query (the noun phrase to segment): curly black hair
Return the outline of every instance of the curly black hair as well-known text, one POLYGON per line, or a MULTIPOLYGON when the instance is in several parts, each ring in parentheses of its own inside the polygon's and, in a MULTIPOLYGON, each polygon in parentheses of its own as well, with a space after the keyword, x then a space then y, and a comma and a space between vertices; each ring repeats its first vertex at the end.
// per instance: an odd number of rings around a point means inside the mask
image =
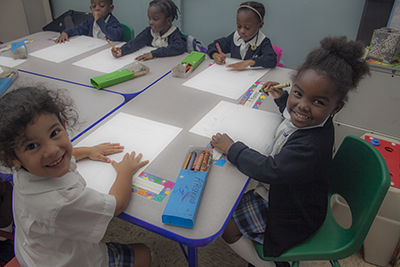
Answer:
POLYGON ((162 13, 168 18, 170 17, 176 20, 177 18, 178 20, 178 11, 180 14, 180 12, 177 6, 170 0, 152 0, 154 1, 150 2, 149 6, 156 5, 160 7, 162 13))
POLYGON ((313 49, 307 56, 304 63, 297 68, 297 72, 292 79, 295 80, 304 70, 311 69, 322 75, 324 75, 330 79, 335 86, 339 100, 345 102, 348 98, 348 91, 356 89, 361 79, 370 74, 369 67, 364 58, 365 49, 362 43, 358 41, 348 41, 346 36, 329 37, 329 36, 320 41, 320 47, 313 49))
POLYGON ((0 160, 5 167, 12 167, 12 161, 16 159, 14 149, 19 142, 25 137, 28 124, 33 122, 40 114, 55 114, 62 124, 72 128, 78 123, 78 115, 75 109, 73 100, 66 94, 65 90, 53 90, 47 89, 40 85, 33 87, 25 87, 13 90, 6 94, 0 98, 0 109, 2 112, 2 116, 0 116, 0 160))
POLYGON ((253 12, 256 17, 259 21, 260 23, 264 20, 265 12, 265 8, 263 4, 258 2, 252 1, 246 1, 248 2, 243 2, 239 7, 237 12, 245 11, 249 11, 253 12), (247 7, 245 6, 249 6, 254 9, 258 11, 256 13, 254 10, 250 9, 247 7), (260 17, 261 15, 261 19, 260 17))

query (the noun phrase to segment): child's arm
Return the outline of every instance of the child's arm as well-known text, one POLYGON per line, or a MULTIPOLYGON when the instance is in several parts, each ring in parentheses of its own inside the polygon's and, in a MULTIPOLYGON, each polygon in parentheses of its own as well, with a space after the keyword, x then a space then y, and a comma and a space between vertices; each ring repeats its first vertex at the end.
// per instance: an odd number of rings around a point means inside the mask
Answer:
POLYGON ((226 56, 225 54, 230 52, 231 41, 233 37, 233 33, 227 37, 224 37, 216 40, 210 44, 208 46, 207 54, 208 54, 210 58, 214 59, 216 63, 220 65, 225 64, 226 56), (218 48, 216 44, 218 43, 219 49, 218 48))
POLYGON ((114 196, 116 199, 116 209, 114 215, 115 216, 119 215, 125 209, 129 202, 132 192, 132 176, 142 167, 148 164, 148 160, 144 161, 140 161, 142 157, 142 153, 135 157, 135 152, 130 153, 132 154, 126 153, 122 161, 118 163, 114 161, 112 163, 117 172, 117 177, 109 192, 109 194, 114 196))
POLYGON ((112 15, 111 14, 107 24, 103 18, 99 18, 95 20, 97 24, 100 28, 102 32, 106 35, 106 38, 111 40, 112 41, 123 41, 123 30, 121 25, 117 19, 112 15))
POLYGON ((67 39, 64 39, 64 41, 71 37, 79 35, 83 35, 88 36, 90 27, 92 27, 94 20, 93 18, 92 18, 74 27, 65 29, 60 35, 61 36, 54 41, 57 43, 64 43, 60 41, 57 40, 61 38, 63 34, 66 34, 67 39))
POLYGON ((124 45, 120 48, 117 48, 114 52, 112 49, 112 53, 115 58, 120 57, 125 55, 130 54, 144 47, 144 46, 151 45, 151 40, 148 38, 152 38, 150 32, 150 27, 147 27, 132 40, 131 40, 124 45))
POLYGON ((93 160, 101 161, 110 163, 112 161, 105 155, 109 155, 122 152, 124 148, 123 146, 122 146, 118 143, 102 143, 102 144, 91 147, 82 147, 74 148, 73 151, 73 157, 74 155, 76 161, 78 161, 84 158, 89 158, 93 160))
POLYGON ((225 66, 228 68, 230 68, 238 70, 244 69, 250 66, 254 66, 255 65, 255 61, 251 59, 250 60, 246 60, 225 66))
POLYGON ((217 133, 216 135, 212 136, 212 141, 210 142, 212 146, 213 146, 220 152, 227 155, 230 148, 234 143, 234 142, 227 134, 223 134, 217 133))
POLYGON ((173 56, 179 55, 185 52, 186 50, 186 40, 178 28, 168 37, 168 46, 166 47, 161 47, 157 49, 150 52, 151 53, 153 58, 157 58, 173 56))

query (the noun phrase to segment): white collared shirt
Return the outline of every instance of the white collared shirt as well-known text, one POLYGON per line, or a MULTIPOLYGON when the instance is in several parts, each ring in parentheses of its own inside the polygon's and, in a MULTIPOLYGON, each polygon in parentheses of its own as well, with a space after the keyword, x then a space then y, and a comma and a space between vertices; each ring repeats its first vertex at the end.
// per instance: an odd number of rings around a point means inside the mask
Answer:
POLYGON ((236 30, 233 37, 233 40, 235 45, 240 47, 240 51, 241 59, 243 60, 250 46, 251 47, 253 45, 260 46, 262 42, 266 37, 261 31, 258 31, 258 37, 256 36, 252 39, 246 43, 240 36, 236 30))
MULTIPOLYGON (((94 21, 93 28, 93 37, 96 38, 106 40, 106 36, 105 33, 103 33, 100 27, 96 22, 97 21, 94 21)), ((109 14, 105 20, 105 23, 108 23, 110 16, 109 14)))
POLYGON ((154 32, 150 30, 151 34, 153 37, 152 46, 155 47, 167 47, 168 45, 168 36, 172 34, 176 29, 176 26, 172 25, 171 26, 167 32, 163 35, 161 37, 159 32, 155 33, 152 33, 154 32))
POLYGON ((84 267, 89 266, 104 267, 108 266, 108 255, 107 246, 100 242, 104 235, 108 225, 114 214, 116 206, 116 199, 111 195, 103 194, 86 187, 85 181, 76 170, 76 163, 72 157, 70 172, 59 178, 38 177, 21 168, 14 173, 13 209, 14 221, 16 226, 14 243, 16 256, 21 266, 37 267, 46 266, 75 266, 84 267))

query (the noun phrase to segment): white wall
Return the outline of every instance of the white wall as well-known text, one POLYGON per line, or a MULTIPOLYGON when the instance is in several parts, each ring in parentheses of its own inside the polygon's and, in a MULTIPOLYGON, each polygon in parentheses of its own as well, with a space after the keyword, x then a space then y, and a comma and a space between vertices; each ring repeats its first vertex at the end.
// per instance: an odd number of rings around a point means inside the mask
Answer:
MULTIPOLYGON (((313 48, 319 45, 319 41, 327 35, 345 35, 350 39, 356 39, 365 0, 260 0, 266 8, 265 24, 262 30, 272 41, 276 45, 284 50, 282 58, 287 67, 295 68, 302 63, 307 53, 313 48)), ((228 35, 236 29, 236 11, 242 0, 174 0, 176 4, 181 7, 181 23, 176 23, 181 30, 194 36, 207 45, 217 38, 228 35)), ((134 29, 136 34, 147 26, 147 11, 149 0, 114 0, 115 9, 113 13, 121 22, 131 25, 134 29)), ((90 0, 51 0, 54 18, 70 9, 89 12, 90 0)))

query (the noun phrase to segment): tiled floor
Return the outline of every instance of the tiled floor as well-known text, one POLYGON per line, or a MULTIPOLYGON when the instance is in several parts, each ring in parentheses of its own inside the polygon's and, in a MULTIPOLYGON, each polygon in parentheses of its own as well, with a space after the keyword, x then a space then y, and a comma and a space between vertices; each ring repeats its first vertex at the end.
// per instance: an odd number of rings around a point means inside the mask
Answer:
MULTIPOLYGON (((181 267, 188 266, 185 258, 181 250, 179 245, 175 242, 143 229, 126 222, 118 218, 114 218, 109 227, 103 241, 107 242, 111 241, 123 243, 144 243, 150 247, 154 252, 153 267, 181 267)), ((227 244, 221 238, 212 244, 198 249, 199 267, 247 267, 247 263, 231 250, 227 244)), ((348 258, 339 261, 342 267, 372 267, 376 266, 365 262, 362 257, 362 250, 348 258)), ((301 262, 300 267, 326 267, 331 266, 329 262, 301 262)))

